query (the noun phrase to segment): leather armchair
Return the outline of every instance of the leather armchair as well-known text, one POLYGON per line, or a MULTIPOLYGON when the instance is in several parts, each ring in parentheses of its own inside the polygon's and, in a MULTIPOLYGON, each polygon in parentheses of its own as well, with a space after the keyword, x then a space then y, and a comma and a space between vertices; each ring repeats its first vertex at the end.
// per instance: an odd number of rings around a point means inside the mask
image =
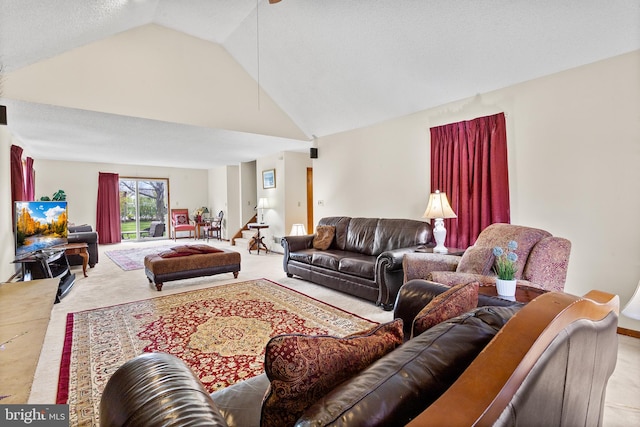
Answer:
POLYGON ((519 243, 516 252, 518 256, 516 277, 518 285, 530 286, 552 291, 563 291, 565 283, 571 247, 570 241, 564 238, 552 236, 548 231, 529 227, 501 223, 497 223, 489 226, 481 232, 474 246, 468 248, 462 256, 422 253, 406 254, 403 260, 404 280, 406 282, 412 279, 425 279, 450 286, 477 280, 482 285, 495 285, 497 276, 493 271, 494 260, 493 249, 496 246, 504 247, 511 239, 519 243))
POLYGON ((171 209, 171 234, 175 242, 177 236, 177 232, 189 231, 189 236, 191 239, 192 233, 195 236, 196 227, 194 222, 189 219, 188 209, 171 209))

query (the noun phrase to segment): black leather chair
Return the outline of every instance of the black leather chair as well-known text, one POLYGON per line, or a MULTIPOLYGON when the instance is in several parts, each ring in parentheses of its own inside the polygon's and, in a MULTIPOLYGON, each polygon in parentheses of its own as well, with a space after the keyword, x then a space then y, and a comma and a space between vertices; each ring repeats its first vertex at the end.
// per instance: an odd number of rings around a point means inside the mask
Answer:
POLYGON ((162 237, 164 233, 165 229, 165 224, 159 221, 153 221, 150 223, 150 227, 141 231, 141 237, 162 237))

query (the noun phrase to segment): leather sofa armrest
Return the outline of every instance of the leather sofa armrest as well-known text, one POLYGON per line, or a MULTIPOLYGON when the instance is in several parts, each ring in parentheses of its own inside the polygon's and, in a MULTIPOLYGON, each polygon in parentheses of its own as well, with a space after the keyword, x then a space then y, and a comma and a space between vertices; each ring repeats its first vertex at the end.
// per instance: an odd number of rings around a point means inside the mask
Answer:
POLYGON ((181 359, 166 353, 145 353, 126 362, 111 376, 106 385, 100 401, 100 426, 104 427, 128 425, 150 426, 155 425, 180 425, 188 419, 209 426, 227 426, 226 422, 205 388, 191 370, 181 359))
POLYGON ((459 256, 443 254, 425 253, 414 253, 406 253, 403 259, 404 281, 405 283, 413 279, 427 279, 429 274, 434 271, 456 271, 458 264, 462 258, 459 256))
POLYGON ((285 258, 288 258, 288 253, 311 248, 313 247, 313 240, 315 235, 289 236, 282 237, 281 244, 285 250, 285 258))
POLYGON ((98 236, 97 232, 91 231, 83 231, 81 232, 68 233, 67 238, 68 243, 98 243, 98 236))
POLYGON ((384 259, 385 263, 385 267, 388 271, 399 270, 403 268, 403 259, 406 254, 413 254, 418 247, 419 246, 410 246, 412 247, 400 248, 383 252, 378 256, 377 263, 380 264, 384 259))

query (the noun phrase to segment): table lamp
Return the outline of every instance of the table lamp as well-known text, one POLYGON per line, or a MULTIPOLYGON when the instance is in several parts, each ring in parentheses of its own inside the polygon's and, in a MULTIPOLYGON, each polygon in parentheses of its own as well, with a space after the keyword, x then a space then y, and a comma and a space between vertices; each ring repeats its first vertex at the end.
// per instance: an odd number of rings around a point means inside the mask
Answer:
POLYGON ((306 231, 304 224, 293 224, 291 230, 290 235, 294 236, 301 235, 305 235, 307 234, 306 231))
POLYGON ((260 198, 258 202, 257 208, 260 209, 261 214, 261 218, 260 223, 264 225, 264 210, 268 208, 269 208, 269 203, 267 198, 260 198))
POLYGON ((436 242, 436 246, 433 250, 434 253, 447 253, 448 251, 444 244, 446 236, 446 230, 443 219, 448 218, 456 218, 457 216, 453 211, 447 199, 446 194, 436 190, 436 192, 430 194, 427 208, 423 216, 424 218, 435 219, 433 234, 436 242))
POLYGON ((628 317, 636 320, 640 320, 640 281, 633 295, 629 301, 620 313, 628 317))

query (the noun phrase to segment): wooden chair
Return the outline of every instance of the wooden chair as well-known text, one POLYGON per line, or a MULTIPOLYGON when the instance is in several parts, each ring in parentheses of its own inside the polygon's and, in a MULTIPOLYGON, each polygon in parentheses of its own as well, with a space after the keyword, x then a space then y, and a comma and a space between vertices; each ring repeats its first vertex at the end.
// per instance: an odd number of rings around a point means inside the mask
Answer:
POLYGON ((211 233, 215 233, 216 237, 221 241, 221 231, 223 215, 225 214, 221 210, 216 217, 212 218, 211 223, 206 225, 204 229, 206 236, 208 242, 209 237, 213 237, 211 233))
POLYGON ((175 241, 177 237, 177 232, 189 231, 189 238, 193 237, 192 236, 192 231, 194 238, 196 229, 195 223, 190 220, 189 217, 188 209, 171 209, 171 233, 172 237, 175 241))

